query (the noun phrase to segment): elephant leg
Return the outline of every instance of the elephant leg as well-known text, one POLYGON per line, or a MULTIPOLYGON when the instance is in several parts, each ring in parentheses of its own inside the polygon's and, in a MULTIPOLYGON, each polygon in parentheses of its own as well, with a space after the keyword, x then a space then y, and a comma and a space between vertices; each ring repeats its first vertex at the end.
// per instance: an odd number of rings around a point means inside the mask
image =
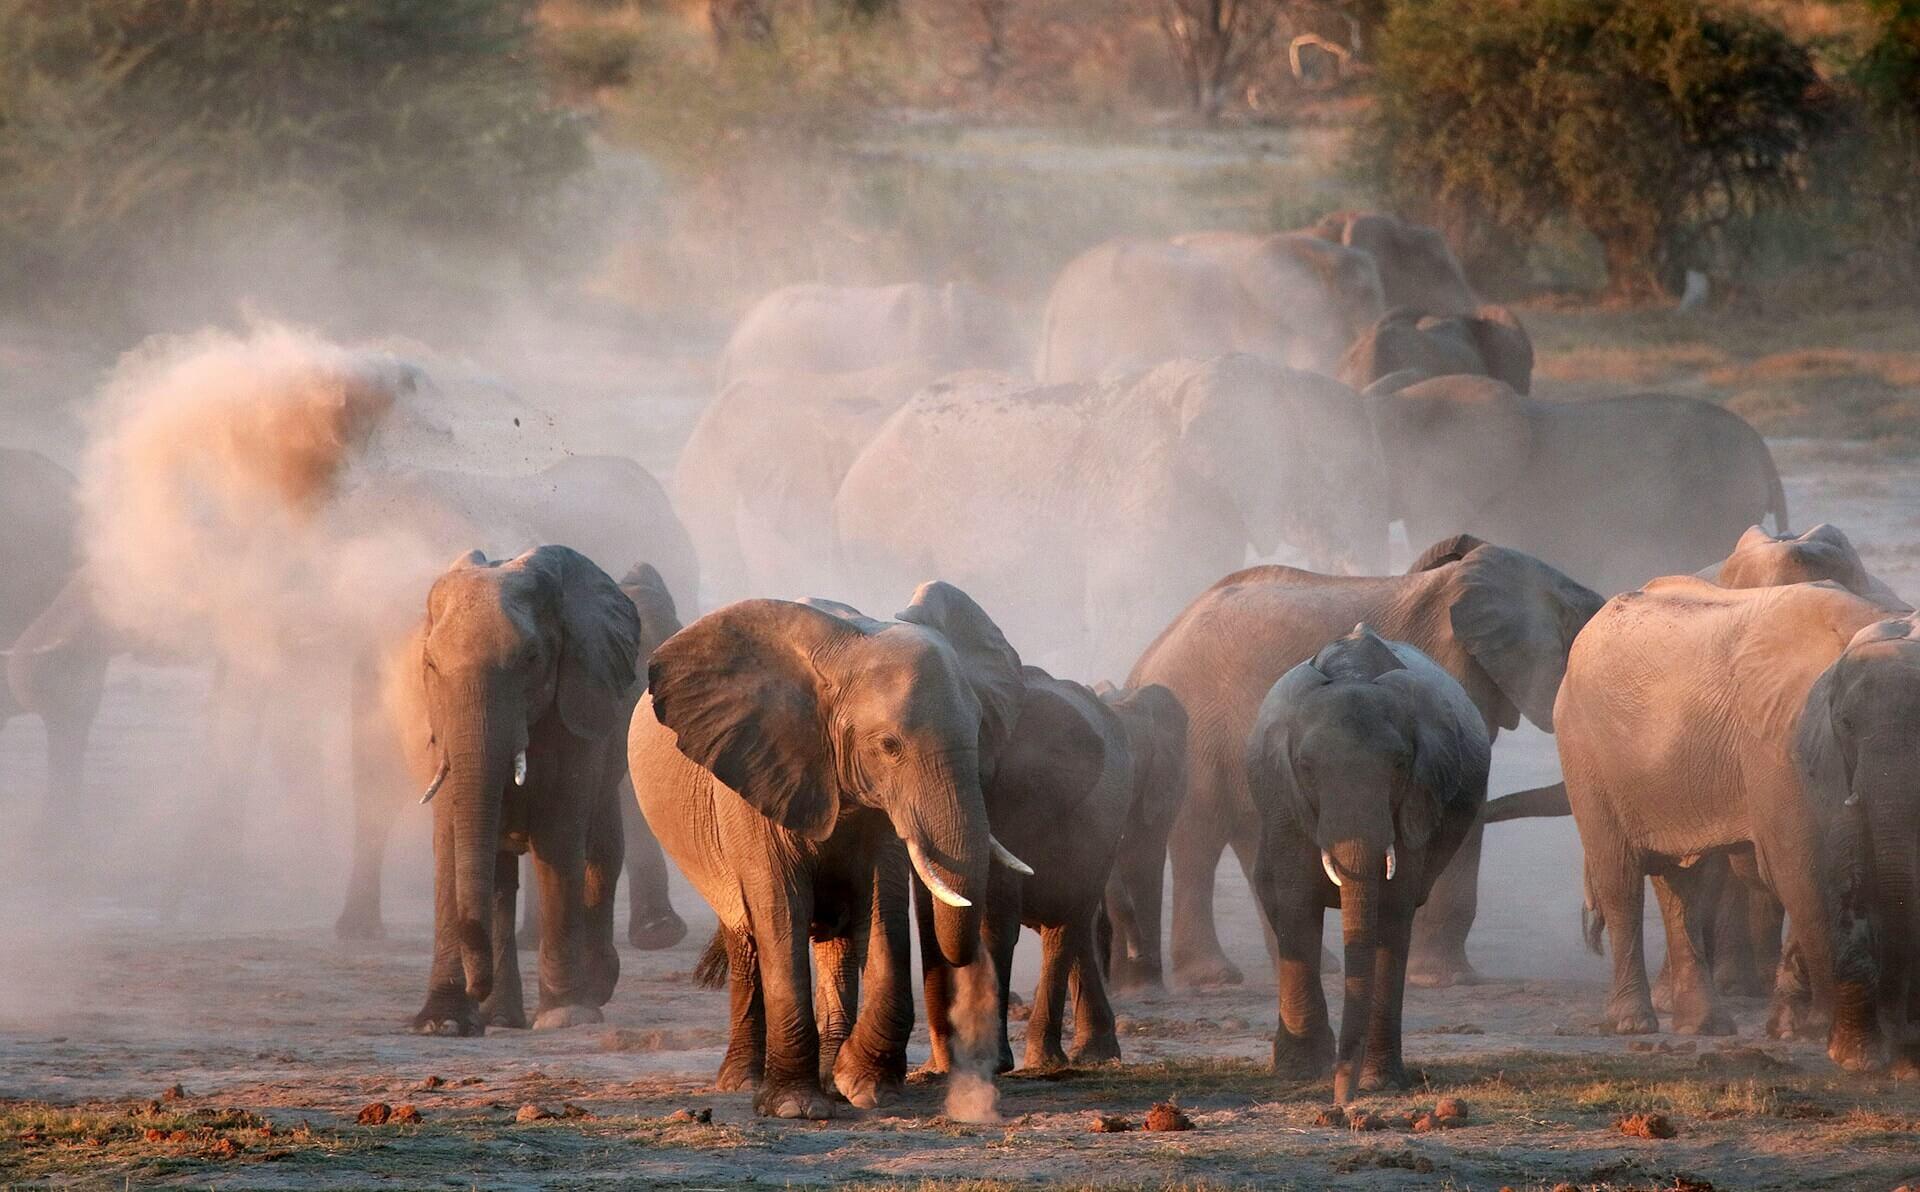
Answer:
POLYGON ((907 905, 908 874, 902 849, 888 848, 878 860, 865 891, 870 915, 858 934, 864 962, 859 975, 860 995, 853 1030, 830 1069, 835 1088, 858 1108, 874 1108, 889 1101, 905 1086, 907 1043, 912 1030, 911 953, 907 905))
POLYGON ((1023 1067, 1034 1071, 1057 1069, 1066 1065, 1066 1057, 1061 1045, 1069 957, 1067 951, 1066 928, 1047 925, 1039 930, 1042 949, 1041 975, 1034 996, 1026 1031, 1023 1067))
POLYGON ((917 880, 911 884, 923 972, 923 994, 927 1012, 930 1055, 924 1071, 936 1074, 950 1072, 952 1064, 952 1010, 954 987, 953 971, 944 958, 935 931, 931 895, 917 880))
POLYGON ((595 804, 585 843, 585 868, 583 921, 585 958, 591 973, 589 995, 594 1005, 603 1006, 612 999, 620 971, 619 954, 614 942, 614 911, 626 848, 620 804, 614 801, 620 792, 614 788, 595 804))
POLYGON ((1190 988, 1241 983, 1244 976, 1226 957, 1216 932, 1213 910, 1215 877, 1219 861, 1228 841, 1228 831, 1189 803, 1190 813, 1181 815, 1168 842, 1173 872, 1172 919, 1172 959, 1176 979, 1190 988))
POLYGON ((587 927, 585 843, 578 830, 536 831, 534 835, 534 871, 540 891, 539 915, 540 921, 538 1003, 532 1026, 537 1030, 556 1029, 605 1021, 596 998, 596 966, 591 962, 587 927))
POLYGON ((1108 920, 1113 931, 1107 952, 1107 974, 1115 990, 1164 989, 1161 941, 1167 843, 1164 835, 1155 841, 1125 844, 1109 878, 1106 902, 1108 920))
POLYGON ((812 915, 812 891, 804 887, 788 891, 786 902, 751 916, 755 952, 764 1002, 765 1026, 765 1072, 754 1101, 755 1111, 767 1117, 824 1119, 832 1117, 832 1105, 821 1089, 819 1079, 819 1039, 812 1001, 810 930, 812 915))
POLYGON ((1607 1028, 1618 1034, 1646 1034, 1658 1031, 1646 972, 1642 923, 1646 881, 1640 858, 1615 842, 1595 840, 1584 850, 1589 894, 1604 920, 1612 957, 1612 987, 1606 1012, 1607 1028))
POLYGON ((1402 1028, 1404 997, 1415 915, 1414 907, 1383 907, 1380 929, 1380 944, 1376 952, 1373 994, 1367 1044, 1358 1086, 1363 1090, 1404 1089, 1413 1083, 1404 1065, 1402 1028))
POLYGON ((1743 911, 1732 927, 1743 934, 1745 970, 1737 975, 1737 982, 1731 990, 1722 982, 1722 991, 1762 997, 1770 990, 1780 962, 1784 917, 1782 908, 1758 873, 1757 861, 1750 849, 1729 855, 1730 903, 1743 911))
POLYGON ((720 932, 726 948, 729 968, 730 1012, 729 1046, 716 1077, 716 1088, 722 1091, 732 1091, 757 1085, 764 1075, 766 1041, 764 1004, 754 952, 753 938, 749 933, 728 930, 723 927, 720 932))
POLYGON ((687 925, 672 907, 669 895, 667 865, 662 851, 640 811, 628 779, 623 778, 619 798, 622 822, 629 907, 628 939, 630 946, 640 950, 663 950, 680 942, 687 934, 687 925))
POLYGON ((1480 982, 1481 978, 1467 957, 1466 943, 1477 914, 1478 884, 1485 825, 1476 823, 1430 890, 1427 902, 1414 915, 1411 954, 1408 960, 1408 980, 1419 987, 1442 987, 1480 982))
POLYGON ((434 940, 427 995, 423 1008, 412 1018, 411 1027, 416 1033, 466 1036, 483 1035, 485 1028, 475 1002, 467 996, 460 940, 460 922, 455 882, 453 818, 445 808, 435 808, 434 831, 435 890, 434 895, 434 940))
POLYGON ((1332 1069, 1335 1047, 1321 975, 1325 908, 1316 900, 1311 882, 1318 871, 1317 859, 1307 859, 1314 850, 1302 841, 1284 852, 1277 841, 1268 841, 1256 870, 1255 893, 1275 941, 1279 1018, 1273 1046, 1273 1073, 1286 1080, 1320 1080, 1332 1069))
POLYGON ((488 1025, 519 1029, 527 1027, 516 935, 517 896, 519 887, 519 855, 503 850, 497 854, 491 924, 494 975, 491 995, 479 1006, 480 1019, 488 1025))
POLYGON ((997 898, 983 918, 984 943, 995 964, 997 1015, 997 1048, 996 1073, 1008 1072, 1015 1068, 1008 1030, 1008 1011, 1012 1004, 1011 969, 1022 926, 1016 901, 997 898))
POLYGON ((1712 871, 1699 872, 1709 864, 1703 860, 1690 867, 1665 866, 1650 878, 1661 910, 1667 945, 1667 968, 1671 972, 1672 1026, 1675 1034, 1724 1035, 1735 1033, 1732 1021, 1717 1004, 1714 985, 1709 973, 1704 943, 1704 922, 1712 911, 1718 875, 1712 871))
POLYGON ((862 950, 850 935, 813 940, 814 1006, 819 1043, 819 1076, 823 1087, 830 1087, 835 1065, 843 1045, 851 1033, 858 1004, 862 950))
POLYGON ((1874 994, 1855 974, 1836 971, 1839 950, 1849 942, 1835 939, 1827 897, 1811 859, 1805 856, 1812 833, 1797 843, 1777 839, 1790 826, 1770 821, 1755 827, 1762 837, 1755 842, 1763 872, 1767 874, 1791 924, 1790 941, 1804 962, 1804 975, 1811 989, 1813 1022, 1830 1024, 1827 1037, 1829 1058, 1846 1070, 1855 1071, 1877 1067, 1884 1059, 1885 1041, 1877 1018, 1874 994))
POLYGON ((1115 1018, 1099 963, 1099 952, 1096 927, 1101 911, 1096 905, 1078 918, 1078 925, 1070 927, 1068 977, 1073 1006, 1074 1042, 1070 1057, 1074 1064, 1079 1065, 1120 1059, 1115 1018))

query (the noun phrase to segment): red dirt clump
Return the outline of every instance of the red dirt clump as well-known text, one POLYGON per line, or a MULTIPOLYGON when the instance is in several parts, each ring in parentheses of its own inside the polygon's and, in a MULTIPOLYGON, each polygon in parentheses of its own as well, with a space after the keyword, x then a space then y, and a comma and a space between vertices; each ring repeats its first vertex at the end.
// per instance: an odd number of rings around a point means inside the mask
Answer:
POLYGON ((423 1119, 422 1115, 415 1105, 407 1103, 398 1106, 393 1109, 389 1120, 390 1124, 419 1124, 423 1119))
POLYGON ((1149 1131, 1161 1132, 1190 1130, 1194 1128, 1193 1122, 1175 1103, 1163 1102, 1152 1106, 1147 1113, 1145 1128, 1149 1131))
POLYGON ((393 1107, 384 1102, 373 1102, 364 1106, 359 1110, 356 1120, 357 1124, 364 1125, 385 1125, 393 1115, 393 1107))
POLYGON ((1677 1135, 1676 1129, 1665 1115, 1656 1113, 1625 1114, 1616 1121, 1616 1129, 1626 1136, 1652 1139, 1671 1139, 1677 1135))
POLYGON ((1344 1128, 1348 1125, 1346 1110, 1338 1104, 1321 1109, 1316 1115, 1313 1123, 1318 1126, 1336 1128, 1344 1128))
POLYGON ((1091 1127, 1091 1131, 1097 1133, 1110 1133, 1127 1132, 1134 1129, 1133 1123, 1125 1117, 1114 1115, 1110 1115, 1095 1113, 1091 1127))
POLYGON ((532 1103, 521 1105, 515 1115, 515 1121, 523 1123, 551 1119, 557 1116, 550 1110, 532 1103))
POLYGON ((184 1099, 187 1095, 181 1083, 174 1083, 163 1091, 160 1100, 170 1102, 184 1099))

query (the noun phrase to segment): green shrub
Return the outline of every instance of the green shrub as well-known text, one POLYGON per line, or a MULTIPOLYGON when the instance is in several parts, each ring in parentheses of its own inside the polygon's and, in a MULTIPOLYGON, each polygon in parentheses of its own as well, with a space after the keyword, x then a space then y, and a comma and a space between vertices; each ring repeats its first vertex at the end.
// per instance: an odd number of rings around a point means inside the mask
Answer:
POLYGON ((1598 241, 1611 291, 1634 299, 1674 290, 1686 268, 1725 268, 1739 259, 1756 216, 1791 199, 1802 185, 1806 152, 1827 118, 1828 99, 1808 53, 1777 28, 1750 14, 1679 0, 1429 0, 1396 5, 1383 29, 1378 58, 1378 108, 1363 139, 1367 165, 1383 191, 1401 206, 1445 225, 1483 257, 1514 258, 1551 217, 1568 217, 1598 241))

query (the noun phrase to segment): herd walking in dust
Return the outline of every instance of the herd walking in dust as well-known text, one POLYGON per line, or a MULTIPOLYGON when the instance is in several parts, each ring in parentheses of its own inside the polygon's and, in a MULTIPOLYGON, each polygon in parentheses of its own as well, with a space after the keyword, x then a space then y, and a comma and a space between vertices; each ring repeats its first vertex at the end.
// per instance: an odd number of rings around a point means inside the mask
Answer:
MULTIPOLYGON (((1847 1070, 1919 1065, 1920 622, 1831 524, 1794 533, 1768 446, 1740 417, 1700 399, 1637 392, 1567 404, 1530 397, 1534 349, 1515 314, 1478 298, 1440 235, 1384 214, 1339 213, 1301 232, 1109 240, 1064 267, 1029 335, 1007 305, 960 285, 788 286, 746 312, 716 365, 717 387, 665 486, 631 460, 583 453, 518 478, 387 465, 375 445, 413 415, 419 370, 286 330, 189 341, 133 365, 74 475, 30 451, 0 453, 0 637, 10 641, 0 708, 45 722, 50 806, 85 798, 83 762, 110 661, 125 654, 212 665, 216 706, 238 710, 293 665, 350 712, 355 826, 341 937, 382 932, 382 855, 413 803, 430 804, 435 926, 417 1031, 461 1035, 598 1022, 621 973, 613 906, 624 876, 633 948, 671 947, 688 929, 667 895, 671 864, 719 919, 701 973, 731 991, 721 1089, 752 1089, 759 1113, 811 1119, 884 1103, 904 1086, 919 984, 935 1073, 986 1081, 1017 1062, 1007 1030, 1013 948, 1024 926, 1043 942, 1021 1067, 1120 1060, 1112 991, 1240 982, 1214 928, 1214 874, 1230 847, 1257 897, 1280 992, 1275 1074, 1331 1084, 1335 1100, 1409 1083, 1400 1023, 1407 988, 1476 981, 1468 955, 1490 822, 1570 813, 1584 845, 1587 936, 1613 954, 1610 1029, 1729 1033, 1721 993, 1772 994, 1771 1033, 1819 1038, 1847 1070), (1557 737, 1564 782, 1488 800, 1491 751, 1523 719, 1557 737), (1640 930, 1649 878, 1666 927, 1668 969, 1650 983, 1640 930), (1321 976, 1345 971, 1336 1030, 1321 976), (1340 955, 1321 947, 1326 910, 1340 911, 1340 955), (530 994, 519 969, 525 945, 539 956, 530 994), (1415 558, 1395 571, 1393 523, 1415 558)), ((228 760, 241 773, 259 735, 241 732, 228 760)))

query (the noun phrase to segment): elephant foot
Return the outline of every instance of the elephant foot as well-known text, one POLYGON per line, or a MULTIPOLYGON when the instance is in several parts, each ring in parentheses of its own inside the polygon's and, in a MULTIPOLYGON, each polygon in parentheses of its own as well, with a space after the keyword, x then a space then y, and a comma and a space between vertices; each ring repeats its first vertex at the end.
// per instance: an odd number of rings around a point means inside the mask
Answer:
POLYGON ((1484 977, 1462 958, 1455 960, 1410 961, 1406 975, 1406 985, 1421 988, 1447 988, 1457 986, 1472 986, 1484 983, 1484 977))
POLYGON ((1674 1009, 1674 996, 1673 983, 1669 972, 1663 969, 1653 984, 1650 996, 1651 1004, 1657 1013, 1672 1013, 1674 1009))
POLYGON ((1815 1020, 1811 1002, 1798 999, 1783 999, 1776 997, 1772 1004, 1765 1029, 1768 1037, 1778 1040, 1817 1040, 1823 1033, 1815 1020))
POLYGON ((1029 1050, 1023 1058, 1021 1066, 1014 1070, 1030 1073, 1040 1073, 1057 1072, 1069 1068, 1068 1057, 1057 1045, 1051 1048, 1043 1047, 1029 1050))
POLYGON ((715 1086, 717 1090, 730 1092, 754 1087, 758 1085, 763 1075, 762 1065, 755 1058, 728 1054, 716 1075, 715 1086))
POLYGON ((1615 1035, 1641 1035, 1658 1033, 1658 1024, 1656 1016, 1649 1006, 1616 1014, 1610 1013, 1605 1021, 1605 1026, 1608 1032, 1615 1035))
POLYGON ((1888 1075, 1893 1079, 1899 1081, 1911 1080, 1920 1077, 1920 1044, 1908 1043, 1899 1048, 1888 1068, 1888 1075))
POLYGON ((834 1073, 834 1085, 840 1095, 856 1108, 875 1109, 896 1099, 901 1091, 902 1082, 883 1072, 865 1066, 845 1065, 834 1073))
POLYGON ((764 1086, 754 1097, 754 1111, 761 1116, 790 1119, 827 1120, 833 1117, 833 1103, 815 1086, 808 1084, 788 1084, 764 1086))
POLYGON ((1333 1065, 1334 1045, 1330 1030, 1323 1030, 1306 1038, 1298 1038, 1288 1035, 1284 1028, 1277 1033, 1273 1049, 1272 1072, 1276 1078, 1289 1081, 1317 1081, 1324 1078, 1333 1065))
POLYGON ((1697 1010, 1685 1014, 1675 1013, 1672 1029, 1675 1034, 1707 1036, 1729 1036, 1737 1034, 1737 1029, 1730 1015, 1717 1005, 1703 1011, 1697 1010))
POLYGON ((1110 1034, 1103 1034, 1076 1044, 1070 1055, 1071 1063, 1076 1067, 1121 1060, 1121 1050, 1116 1037, 1110 1034))
POLYGON ((1835 1030, 1830 1037, 1827 1050, 1831 1060, 1844 1071, 1855 1073, 1876 1071, 1888 1065, 1888 1051, 1885 1042, 1877 1033, 1860 1030, 1843 1031, 1835 1030))
POLYGON ((410 1028, 416 1034, 456 1037, 483 1037, 486 1028, 476 1004, 459 995, 431 994, 423 1008, 411 1019, 410 1028))
POLYGON ((480 1005, 480 1020, 489 1026, 511 1029, 527 1029, 529 1024, 524 1007, 517 997, 510 1000, 502 999, 490 999, 480 1005))
POLYGON ((335 937, 344 941, 362 942, 383 940, 386 936, 383 923, 377 906, 370 911, 349 906, 335 921, 335 937))
POLYGON ((604 1023, 604 1016, 597 1007, 575 1004, 550 1007, 537 1012, 531 1027, 537 1031, 560 1029, 582 1025, 604 1023))
POLYGON ((1161 992, 1165 989, 1159 961, 1139 958, 1123 957, 1113 961, 1108 977, 1108 985, 1111 990, 1123 992, 1144 991, 1161 992))
POLYGON ((687 934, 687 924, 677 913, 669 909, 659 914, 644 918, 636 916, 629 922, 628 939, 630 946, 638 950, 647 951, 664 950, 680 942, 687 934))
POLYGON ((1363 1066, 1359 1081, 1361 1091, 1402 1090, 1412 1087, 1413 1079, 1401 1060, 1396 1059, 1389 1063, 1374 1064, 1370 1062, 1363 1066))
POLYGON ((1242 972, 1223 956, 1213 956, 1177 964, 1175 973, 1178 983, 1188 988, 1205 988, 1243 984, 1244 978, 1242 972))

